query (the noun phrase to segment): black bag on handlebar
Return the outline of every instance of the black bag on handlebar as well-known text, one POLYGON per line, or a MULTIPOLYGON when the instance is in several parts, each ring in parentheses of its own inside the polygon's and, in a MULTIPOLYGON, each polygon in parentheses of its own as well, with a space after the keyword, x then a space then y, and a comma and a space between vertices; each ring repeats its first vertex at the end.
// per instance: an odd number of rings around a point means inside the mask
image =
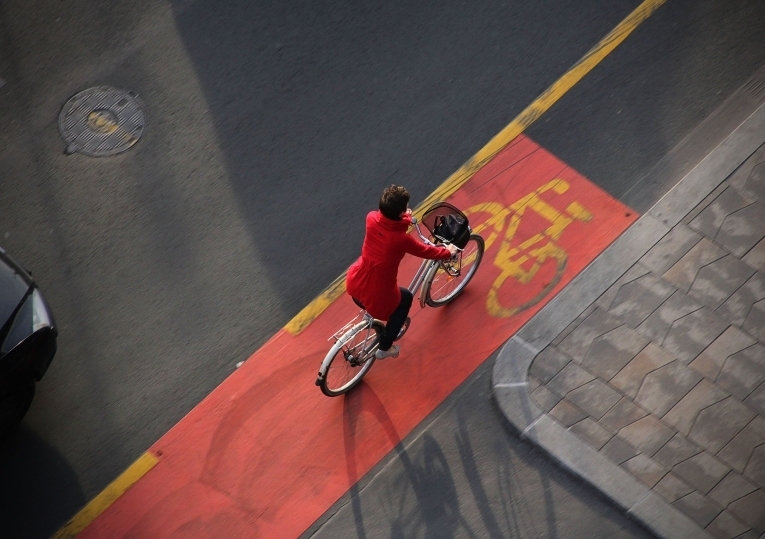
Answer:
POLYGON ((422 223, 432 235, 432 240, 437 243, 449 242, 461 249, 467 245, 471 232, 467 216, 454 206, 446 202, 437 202, 424 212, 422 219, 422 223))
POLYGON ((464 248, 468 241, 471 233, 467 219, 460 215, 452 214, 443 215, 437 216, 433 232, 434 236, 438 239, 444 240, 455 245, 460 249, 464 248))

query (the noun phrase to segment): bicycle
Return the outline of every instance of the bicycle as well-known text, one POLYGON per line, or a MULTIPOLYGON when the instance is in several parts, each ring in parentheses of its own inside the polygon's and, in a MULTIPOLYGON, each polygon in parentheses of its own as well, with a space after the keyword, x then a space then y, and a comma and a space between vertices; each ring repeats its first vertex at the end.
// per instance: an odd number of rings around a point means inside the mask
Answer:
MULTIPOLYGON (((414 294, 418 289, 420 306, 441 307, 454 300, 473 277, 483 257, 485 246, 483 238, 470 229, 467 216, 451 204, 439 201, 424 213, 421 221, 413 219, 413 226, 422 241, 430 245, 453 243, 458 249, 457 253, 448 260, 424 260, 415 274, 408 288, 414 294), (421 223, 428 231, 429 237, 425 236, 420 227, 421 223), (453 229, 456 222, 460 230, 453 229)), ((316 383, 324 394, 331 397, 342 395, 357 385, 370 369, 374 362, 380 336, 385 328, 385 323, 370 316, 360 304, 361 309, 357 315, 328 339, 336 341, 321 363, 316 383)), ((411 319, 407 318, 395 341, 401 339, 408 329, 411 319)))

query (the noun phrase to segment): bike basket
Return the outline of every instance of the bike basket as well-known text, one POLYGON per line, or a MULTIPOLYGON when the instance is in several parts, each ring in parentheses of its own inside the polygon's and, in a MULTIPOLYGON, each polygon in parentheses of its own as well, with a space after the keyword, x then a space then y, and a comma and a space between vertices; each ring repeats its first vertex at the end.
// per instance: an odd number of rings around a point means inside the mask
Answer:
POLYGON ((430 232, 432 237, 436 243, 450 242, 459 248, 464 248, 468 241, 471 233, 467 216, 454 206, 445 202, 438 202, 425 212, 421 220, 423 224, 430 232))

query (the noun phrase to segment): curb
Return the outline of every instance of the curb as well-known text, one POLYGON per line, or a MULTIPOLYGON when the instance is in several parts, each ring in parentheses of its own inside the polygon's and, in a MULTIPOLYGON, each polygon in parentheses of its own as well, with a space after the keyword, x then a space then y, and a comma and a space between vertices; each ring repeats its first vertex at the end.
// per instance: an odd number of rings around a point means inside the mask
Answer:
POLYGON ((52 539, 67 539, 74 538, 102 513, 128 489, 158 464, 159 459, 148 451, 143 454, 116 479, 76 514, 54 535, 52 539))
POLYGON ((542 448, 563 467, 591 484, 658 536, 668 539, 710 538, 707 532, 617 465, 596 451, 535 405, 528 392, 527 379, 528 370, 535 357, 547 346, 681 220, 765 142, 765 105, 761 105, 646 213, 605 250, 566 287, 518 331, 500 350, 493 369, 492 380, 494 398, 505 417, 521 436, 542 448))

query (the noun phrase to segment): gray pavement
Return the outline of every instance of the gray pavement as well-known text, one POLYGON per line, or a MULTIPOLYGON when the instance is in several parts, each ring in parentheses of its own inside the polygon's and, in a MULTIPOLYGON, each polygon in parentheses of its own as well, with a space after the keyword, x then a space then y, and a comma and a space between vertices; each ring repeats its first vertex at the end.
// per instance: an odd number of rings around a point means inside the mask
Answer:
POLYGON ((761 106, 510 340, 496 358, 493 375, 494 396, 506 418, 526 438, 541 447, 566 468, 589 482, 660 537, 675 538, 713 537, 723 539, 765 537, 765 106, 761 106))

